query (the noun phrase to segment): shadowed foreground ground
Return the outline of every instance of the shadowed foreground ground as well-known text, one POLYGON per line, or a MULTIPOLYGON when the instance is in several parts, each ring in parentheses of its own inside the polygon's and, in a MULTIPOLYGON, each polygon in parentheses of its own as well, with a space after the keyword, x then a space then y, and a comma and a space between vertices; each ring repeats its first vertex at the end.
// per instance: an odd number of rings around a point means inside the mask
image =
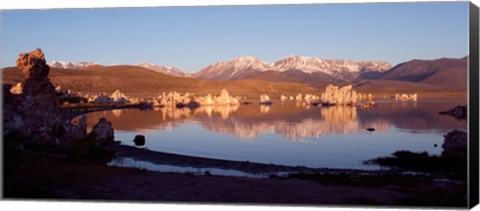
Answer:
POLYGON ((381 205, 452 206, 466 206, 465 198, 466 186, 463 182, 449 182, 436 181, 432 178, 425 176, 398 175, 366 176, 350 174, 330 175, 293 175, 288 178, 270 178, 260 179, 250 178, 153 172, 143 170, 104 166, 104 165, 41 154, 20 152, 10 156, 5 166, 4 181, 5 186, 4 195, 7 199, 29 199, 27 198, 98 200, 170 202, 211 202, 256 203, 307 204, 381 205))

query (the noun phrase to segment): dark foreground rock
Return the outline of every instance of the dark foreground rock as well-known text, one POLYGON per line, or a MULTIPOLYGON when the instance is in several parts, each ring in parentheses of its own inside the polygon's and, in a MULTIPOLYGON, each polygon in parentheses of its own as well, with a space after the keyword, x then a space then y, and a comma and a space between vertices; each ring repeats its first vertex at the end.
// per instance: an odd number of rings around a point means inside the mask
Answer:
POLYGON ((467 155, 467 133, 459 130, 454 130, 444 135, 444 142, 442 145, 443 150, 441 156, 431 155, 425 152, 396 151, 391 157, 381 157, 363 162, 369 164, 378 164, 378 165, 404 169, 409 169, 417 171, 437 174, 452 178, 466 181, 467 175, 467 166, 468 162, 467 155))
MULTIPOLYGON (((58 141, 52 138, 52 134, 59 138, 59 134, 54 134, 62 131, 55 131, 59 128, 58 125, 64 125, 65 114, 60 110, 56 100, 56 95, 55 88, 48 78, 49 67, 46 63, 43 53, 39 48, 29 53, 20 54, 17 63, 17 68, 23 72, 25 79, 21 94, 14 94, 4 91, 6 97, 4 102, 5 106, 4 115, 4 135, 13 132, 20 133, 25 136, 31 136, 33 141, 40 143, 45 143, 58 141)), ((4 84, 4 90, 6 89, 4 84)))
POLYGON ((136 146, 144 146, 146 141, 145 140, 145 136, 143 135, 136 135, 133 141, 134 142, 136 146))
MULTIPOLYGON (((4 102, 3 116, 4 118, 3 138, 7 137, 12 138, 13 136, 24 137, 25 143, 17 143, 22 144, 46 145, 58 147, 68 147, 73 141, 86 138, 86 132, 85 115, 77 122, 71 122, 68 116, 68 112, 60 108, 57 93, 55 88, 48 77, 50 68, 46 63, 45 56, 41 49, 37 49, 29 53, 20 54, 16 63, 19 70, 23 73, 25 77, 20 86, 21 90, 18 90, 14 93, 10 93, 11 85, 3 84, 4 102)), ((104 142, 113 138, 113 130, 105 129, 104 122, 99 122, 97 131, 95 132, 100 142, 104 142)))
POLYGON ((97 124, 93 126, 93 128, 90 134, 88 135, 93 135, 99 144, 103 144, 110 143, 114 142, 114 130, 112 126, 112 123, 108 121, 104 118, 100 118, 97 124))
POLYGON ((444 151, 442 152, 442 156, 448 157, 452 159, 465 160, 467 160, 467 133, 462 131, 456 130, 454 130, 444 135, 444 142, 442 145, 442 147, 444 151))
POLYGON ((438 114, 445 115, 449 115, 455 117, 455 118, 460 120, 461 119, 466 119, 467 117, 467 108, 468 107, 459 105, 447 111, 438 112, 440 113, 438 114))

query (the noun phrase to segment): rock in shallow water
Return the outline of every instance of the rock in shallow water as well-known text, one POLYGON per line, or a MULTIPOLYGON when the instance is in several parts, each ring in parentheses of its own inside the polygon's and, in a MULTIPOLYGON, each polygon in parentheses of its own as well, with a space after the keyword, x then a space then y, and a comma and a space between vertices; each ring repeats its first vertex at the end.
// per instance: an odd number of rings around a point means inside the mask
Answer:
POLYGON ((466 119, 467 117, 467 108, 468 107, 459 105, 447 111, 438 112, 440 113, 438 114, 445 115, 449 115, 455 117, 457 119, 466 119))
POLYGON ((133 141, 134 142, 136 146, 144 146, 146 141, 145 140, 145 136, 143 135, 136 135, 133 141))

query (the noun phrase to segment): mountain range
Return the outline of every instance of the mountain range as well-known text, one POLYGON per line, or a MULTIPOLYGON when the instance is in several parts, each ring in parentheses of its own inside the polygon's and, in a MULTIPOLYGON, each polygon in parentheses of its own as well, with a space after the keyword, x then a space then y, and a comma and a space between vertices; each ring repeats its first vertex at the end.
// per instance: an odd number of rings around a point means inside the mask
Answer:
POLYGON ((379 74, 391 68, 390 63, 379 61, 360 61, 360 62, 348 60, 325 60, 313 57, 305 57, 293 55, 272 63, 263 62, 252 56, 245 56, 236 58, 230 61, 220 62, 210 65, 196 73, 193 74, 193 77, 213 80, 227 80, 254 79, 281 82, 294 82, 307 84, 313 86, 324 86, 330 83, 353 80, 361 75, 369 73, 374 73, 379 74))
POLYGON ((49 62, 48 65, 52 68, 72 69, 85 69, 91 66, 95 66, 100 65, 94 62, 72 62, 56 61, 52 61, 54 62, 49 62))
MULTIPOLYGON (((393 67, 390 63, 382 61, 329 60, 312 57, 307 57, 294 55, 282 59, 272 63, 262 61, 252 56, 244 56, 235 58, 229 61, 223 61, 211 64, 197 72, 186 72, 170 66, 165 66, 149 63, 135 64, 137 66, 170 76, 214 80, 246 80, 250 79, 277 82, 289 82, 300 83, 316 87, 323 87, 329 84, 336 84, 355 83, 373 81, 392 81, 420 83, 443 86, 464 88, 467 84, 467 57, 459 59, 449 58, 444 58, 433 60, 413 60, 399 64, 393 67)), ((56 61, 48 64, 52 67, 67 69, 90 69, 94 67, 101 66, 94 62, 60 62, 56 61)))
POLYGON ((177 68, 169 66, 161 66, 156 64, 150 63, 141 63, 135 65, 137 66, 152 70, 156 72, 172 76, 183 77, 190 77, 191 75, 192 74, 188 73, 182 71, 177 68))
MULTIPOLYGON (((291 71, 300 72, 304 74, 311 74, 320 73, 341 78, 347 75, 357 75, 370 72, 382 72, 392 68, 388 62, 378 61, 360 61, 360 62, 349 60, 325 60, 313 57, 306 57, 293 55, 272 63, 264 62, 252 56, 246 56, 238 57, 232 60, 219 62, 210 65, 197 72, 193 73, 186 72, 170 66, 163 66, 151 63, 141 63, 135 65, 161 73, 174 76, 189 77, 217 80, 233 80, 242 79, 256 73, 271 71, 281 73, 291 71)), ((100 65, 94 62, 69 62, 56 61, 48 63, 51 67, 67 69, 85 69, 92 65, 100 65)))

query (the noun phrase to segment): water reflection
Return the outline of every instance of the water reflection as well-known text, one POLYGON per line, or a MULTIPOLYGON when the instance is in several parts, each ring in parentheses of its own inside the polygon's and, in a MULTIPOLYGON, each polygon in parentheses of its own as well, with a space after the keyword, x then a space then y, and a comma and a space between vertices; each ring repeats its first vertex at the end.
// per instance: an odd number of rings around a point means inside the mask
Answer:
POLYGON ((177 109, 169 107, 143 111, 136 109, 130 109, 89 113, 87 117, 87 126, 91 127, 103 116, 113 123, 116 140, 121 140, 123 144, 133 145, 134 136, 140 134, 145 135, 146 141, 145 145, 148 149, 210 158, 290 165, 301 165, 312 167, 374 169, 379 167, 363 165, 363 161, 388 155, 399 150, 418 152, 426 151, 433 156, 442 152, 440 146, 443 141, 443 135, 454 129, 466 130, 466 121, 460 121, 448 116, 439 115, 438 112, 450 109, 460 103, 419 102, 413 103, 381 102, 378 107, 367 109, 345 106, 322 107, 308 106, 294 102, 283 102, 264 107, 257 104, 234 106, 217 106, 203 107, 193 110, 187 108, 177 109), (368 132, 366 128, 375 128, 375 132, 368 132))
POLYGON ((294 103, 275 104, 271 106, 261 105, 225 106, 203 106, 193 110, 186 108, 179 109, 170 107, 158 108, 148 111, 142 111, 134 109, 116 110, 91 113, 87 118, 87 125, 91 127, 99 118, 104 117, 111 121, 117 131, 127 131, 148 133, 159 130, 170 131, 187 122, 194 122, 216 133, 234 135, 243 139, 251 140, 262 134, 272 132, 280 134, 291 141, 297 141, 301 138, 317 138, 324 134, 341 134, 364 133, 366 128, 375 128, 376 132, 390 131, 393 125, 401 129, 419 133, 432 130, 443 133, 452 128, 466 129, 466 122, 459 121, 437 114, 437 110, 445 110, 453 105, 446 103, 420 103, 420 105, 416 103, 382 103, 379 108, 365 109, 348 106, 316 107, 308 107, 294 103))
POLYGON ((208 117, 213 117, 211 116, 215 115, 219 114, 222 119, 227 119, 231 113, 235 112, 239 107, 239 105, 210 105, 206 106, 202 106, 194 110, 194 114, 200 114, 204 113, 207 114, 208 117))

